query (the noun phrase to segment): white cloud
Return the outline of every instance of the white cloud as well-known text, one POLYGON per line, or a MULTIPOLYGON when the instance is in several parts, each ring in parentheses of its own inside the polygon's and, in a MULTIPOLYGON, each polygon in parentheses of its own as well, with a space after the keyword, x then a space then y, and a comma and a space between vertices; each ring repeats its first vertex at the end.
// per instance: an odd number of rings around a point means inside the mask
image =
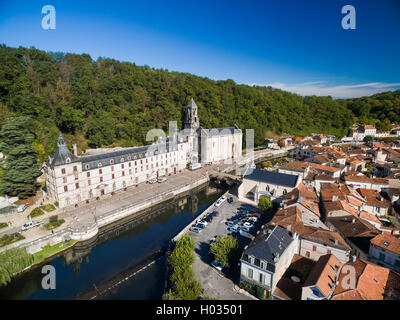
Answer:
POLYGON ((313 82, 308 82, 297 84, 291 84, 279 83, 279 82, 263 85, 261 86, 269 86, 305 96, 313 95, 322 96, 331 96, 335 98, 352 98, 371 95, 385 91, 395 90, 400 88, 400 83, 385 83, 381 82, 367 83, 352 85, 348 85, 328 86, 325 81, 315 81, 313 82))

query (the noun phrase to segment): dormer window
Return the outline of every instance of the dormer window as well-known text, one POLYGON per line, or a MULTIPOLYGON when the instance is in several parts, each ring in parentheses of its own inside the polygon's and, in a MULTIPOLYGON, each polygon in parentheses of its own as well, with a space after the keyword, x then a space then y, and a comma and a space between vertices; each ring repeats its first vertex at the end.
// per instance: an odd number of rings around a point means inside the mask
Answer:
POLYGON ((120 162, 124 162, 124 158, 121 158, 120 162))
POLYGON ((131 157, 129 156, 127 158, 129 162, 131 159, 131 157))
POLYGON ((66 159, 66 163, 71 163, 71 160, 68 156, 66 159))
POLYGON ((102 165, 102 163, 100 161, 98 164, 98 167, 101 167, 102 165))
POLYGON ((110 161, 110 164, 114 164, 114 160, 112 158, 110 161))
POLYGON ((90 168, 89 164, 86 164, 85 167, 87 170, 90 168))

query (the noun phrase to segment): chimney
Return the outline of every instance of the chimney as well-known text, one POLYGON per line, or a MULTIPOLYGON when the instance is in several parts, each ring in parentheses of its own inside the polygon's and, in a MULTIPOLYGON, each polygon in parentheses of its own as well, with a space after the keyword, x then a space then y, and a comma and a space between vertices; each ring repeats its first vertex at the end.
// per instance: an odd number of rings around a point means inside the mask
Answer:
POLYGON ((354 256, 353 254, 351 258, 353 259, 351 259, 353 263, 354 262, 357 260, 357 257, 354 253, 354 256))
POLYGON ((290 231, 291 231, 291 224, 288 224, 287 226, 287 230, 290 231))
POLYGON ((77 145, 75 144, 73 144, 73 154, 76 156, 78 156, 77 151, 77 145))
POLYGON ((335 239, 334 241, 335 245, 338 245, 338 239, 335 239))
POLYGON ((338 196, 337 195, 333 195, 332 197, 332 201, 337 201, 338 200, 338 196))
POLYGON ((354 224, 356 220, 355 219, 354 217, 352 220, 353 225, 354 224))

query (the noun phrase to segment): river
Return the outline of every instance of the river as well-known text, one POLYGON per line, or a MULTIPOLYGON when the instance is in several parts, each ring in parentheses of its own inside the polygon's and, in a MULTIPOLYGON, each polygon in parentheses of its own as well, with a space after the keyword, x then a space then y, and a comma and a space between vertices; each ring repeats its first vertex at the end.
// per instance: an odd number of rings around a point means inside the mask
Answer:
POLYGON ((152 216, 146 221, 127 218, 101 229, 96 238, 80 243, 62 253, 58 256, 14 278, 10 284, 0 289, 0 299, 28 299, 32 300, 53 299, 74 299, 78 297, 108 299, 161 299, 164 290, 166 259, 164 254, 155 259, 150 255, 166 246, 174 236, 226 191, 211 184, 206 184, 196 189, 181 195, 175 199, 149 209, 144 213, 144 217, 152 216), (56 273, 56 289, 43 290, 41 284, 43 276, 41 269, 44 264, 54 265, 56 273), (100 296, 96 292, 115 286, 100 296))

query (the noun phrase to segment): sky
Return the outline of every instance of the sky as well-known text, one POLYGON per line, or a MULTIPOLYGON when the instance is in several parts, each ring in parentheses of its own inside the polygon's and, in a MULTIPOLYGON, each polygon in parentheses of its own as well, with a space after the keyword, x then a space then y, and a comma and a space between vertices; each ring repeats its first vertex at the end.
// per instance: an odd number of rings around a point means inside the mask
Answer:
POLYGON ((14 0, 0 0, 0 43, 13 47, 35 47, 41 50, 91 54, 91 58, 106 57, 152 67, 190 73, 217 80, 231 79, 242 84, 271 86, 303 95, 330 95, 336 98, 357 97, 400 88, 400 1, 396 0, 258 0, 194 0, 98 1, 14 0), (42 8, 46 5, 52 5, 56 11, 56 29, 42 29, 42 8), (344 5, 352 5, 355 9, 355 29, 342 29, 342 20, 346 15, 341 12, 344 5))

